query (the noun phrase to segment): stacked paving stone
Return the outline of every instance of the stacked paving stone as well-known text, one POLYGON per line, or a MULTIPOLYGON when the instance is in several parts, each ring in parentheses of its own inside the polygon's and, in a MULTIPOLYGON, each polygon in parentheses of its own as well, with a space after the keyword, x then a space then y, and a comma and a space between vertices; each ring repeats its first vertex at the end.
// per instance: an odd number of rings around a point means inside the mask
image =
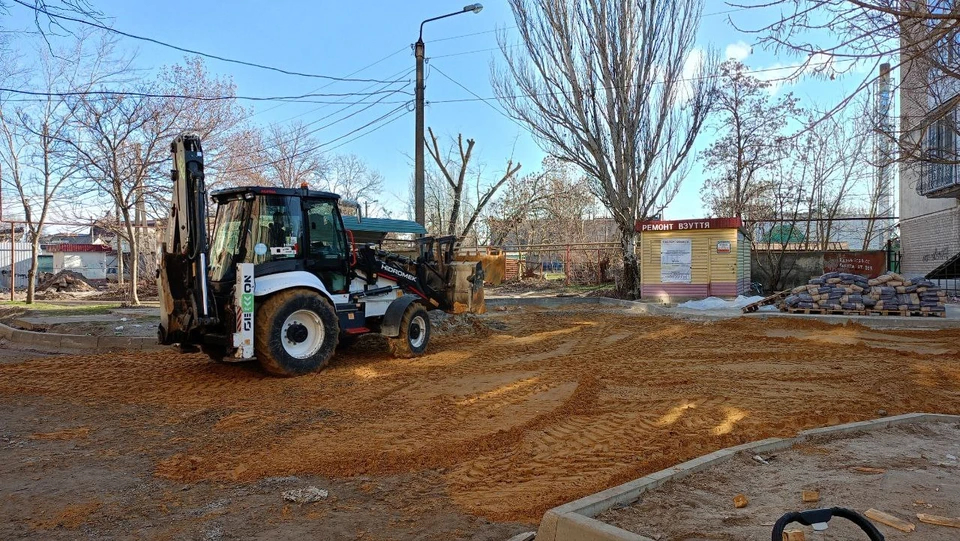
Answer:
POLYGON ((896 273, 888 273, 872 279, 850 273, 831 272, 810 280, 807 285, 794 288, 781 304, 781 309, 802 309, 832 311, 884 311, 917 312, 933 315, 942 315, 945 311, 946 293, 932 282, 924 279, 910 280, 896 273))

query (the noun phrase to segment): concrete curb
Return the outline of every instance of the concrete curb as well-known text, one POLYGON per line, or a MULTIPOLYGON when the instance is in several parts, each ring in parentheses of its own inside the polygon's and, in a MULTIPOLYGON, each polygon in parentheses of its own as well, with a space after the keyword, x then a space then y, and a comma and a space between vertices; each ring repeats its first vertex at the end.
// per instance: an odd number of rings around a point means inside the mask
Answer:
POLYGON ((486 305, 491 307, 506 306, 536 306, 552 308, 575 304, 588 304, 614 306, 625 308, 637 313, 643 313, 651 315, 669 315, 668 309, 659 304, 602 297, 494 297, 485 299, 486 305))
POLYGON ((960 415, 913 413, 802 431, 794 438, 772 438, 720 450, 669 468, 551 509, 545 513, 536 535, 536 541, 614 541, 653 541, 648 538, 622 529, 592 518, 612 508, 633 503, 645 492, 661 486, 669 481, 676 480, 730 460, 739 453, 759 454, 788 448, 798 443, 815 438, 864 431, 882 429, 895 425, 928 422, 947 422, 960 423, 960 415))
POLYGON ((485 299, 487 306, 494 308, 501 306, 537 306, 547 308, 559 308, 576 304, 589 305, 602 305, 625 308, 629 313, 670 317, 695 322, 714 322, 742 318, 776 318, 813 319, 830 324, 842 325, 849 322, 860 324, 878 330, 938 330, 960 327, 960 318, 876 316, 856 316, 809 314, 794 314, 778 312, 758 312, 743 314, 739 310, 722 313, 714 311, 698 311, 667 306, 657 303, 634 301, 601 297, 493 297, 485 299))
POLYGON ((109 351, 131 350, 140 351, 155 351, 165 348, 156 343, 156 338, 150 337, 94 336, 36 332, 16 329, 0 323, 0 339, 5 339, 10 342, 37 350, 57 352, 67 350, 86 350, 109 351))

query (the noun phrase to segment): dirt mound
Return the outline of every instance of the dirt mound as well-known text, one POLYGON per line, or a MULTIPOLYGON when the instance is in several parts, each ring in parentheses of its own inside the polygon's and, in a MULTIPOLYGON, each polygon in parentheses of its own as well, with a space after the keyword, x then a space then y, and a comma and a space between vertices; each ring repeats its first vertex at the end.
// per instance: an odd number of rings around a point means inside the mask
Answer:
POLYGON ((98 289, 81 274, 77 272, 69 270, 63 270, 63 271, 44 279, 38 284, 36 290, 41 293, 52 292, 88 292, 95 291, 98 289))
MULTIPOLYGON (((93 300, 116 301, 126 301, 129 297, 129 282, 121 285, 113 283, 109 285, 107 290, 88 297, 93 300)), ((147 280, 139 282, 138 291, 138 297, 141 301, 148 300, 155 300, 159 299, 157 283, 152 280, 147 280)))
POLYGON ((438 310, 434 310, 429 313, 431 321, 432 332, 439 336, 454 336, 475 335, 484 336, 488 335, 494 330, 502 330, 503 326, 500 322, 487 319, 471 313, 451 314, 438 310))

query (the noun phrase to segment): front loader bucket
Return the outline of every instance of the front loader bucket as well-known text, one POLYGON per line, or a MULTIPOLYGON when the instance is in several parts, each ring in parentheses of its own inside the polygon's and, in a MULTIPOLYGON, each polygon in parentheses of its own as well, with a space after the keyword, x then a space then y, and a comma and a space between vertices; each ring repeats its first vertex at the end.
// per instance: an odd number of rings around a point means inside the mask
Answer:
POLYGON ((466 312, 480 314, 486 311, 483 286, 484 274, 481 263, 477 262, 467 262, 455 261, 450 263, 450 281, 448 291, 452 292, 451 306, 454 313, 462 313, 466 312))

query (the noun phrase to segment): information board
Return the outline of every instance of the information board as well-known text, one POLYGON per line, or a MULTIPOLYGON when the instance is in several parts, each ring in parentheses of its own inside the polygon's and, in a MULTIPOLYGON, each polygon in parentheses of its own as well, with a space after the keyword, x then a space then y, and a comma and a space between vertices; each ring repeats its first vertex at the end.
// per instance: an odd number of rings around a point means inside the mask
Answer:
POLYGON ((691 270, 692 262, 692 246, 691 239, 663 239, 661 242, 661 283, 691 283, 692 279, 692 274, 691 270))

